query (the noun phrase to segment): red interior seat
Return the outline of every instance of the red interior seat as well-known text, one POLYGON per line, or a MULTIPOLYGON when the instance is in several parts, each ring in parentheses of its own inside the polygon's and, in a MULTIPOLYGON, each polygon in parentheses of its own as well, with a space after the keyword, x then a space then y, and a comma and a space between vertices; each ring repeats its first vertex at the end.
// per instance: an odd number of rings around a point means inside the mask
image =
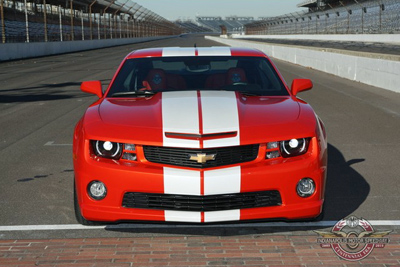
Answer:
POLYGON ((167 74, 167 88, 170 89, 187 89, 187 87, 185 79, 181 76, 177 74, 167 74))
POLYGON ((226 76, 226 74, 224 73, 216 73, 218 74, 213 74, 209 76, 206 80, 205 84, 205 88, 213 89, 217 89, 222 87, 225 86, 226 76))

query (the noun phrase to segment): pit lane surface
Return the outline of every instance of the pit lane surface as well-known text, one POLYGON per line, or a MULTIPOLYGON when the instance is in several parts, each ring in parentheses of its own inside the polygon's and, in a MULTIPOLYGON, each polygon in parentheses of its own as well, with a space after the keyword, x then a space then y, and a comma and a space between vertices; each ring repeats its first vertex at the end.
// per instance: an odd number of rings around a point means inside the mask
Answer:
MULTIPOLYGON (((0 226, 76 224, 73 209, 73 170, 71 149, 73 127, 85 110, 97 98, 80 92, 79 85, 84 80, 101 80, 106 87, 124 55, 134 49, 149 47, 178 46, 211 46, 220 44, 198 37, 187 36, 179 38, 49 57, 0 63, 0 226)), ((326 211, 324 221, 336 221, 351 214, 371 220, 398 220, 400 216, 399 176, 400 170, 399 158, 400 154, 400 94, 353 82, 320 72, 275 60, 287 83, 297 77, 311 78, 315 84, 314 89, 299 96, 311 104, 326 124, 329 144, 329 166, 326 199, 326 211)), ((242 234, 301 230, 296 225, 289 227, 269 227, 267 223, 233 227, 193 227, 177 226, 131 227, 127 230, 90 230, 95 232, 81 230, 45 231, 26 232, 0 231, 0 239, 19 238, 113 236, 130 236, 150 233, 155 235, 196 233, 209 235, 230 234, 242 234)), ((323 228, 322 224, 314 226, 318 229, 323 228)))

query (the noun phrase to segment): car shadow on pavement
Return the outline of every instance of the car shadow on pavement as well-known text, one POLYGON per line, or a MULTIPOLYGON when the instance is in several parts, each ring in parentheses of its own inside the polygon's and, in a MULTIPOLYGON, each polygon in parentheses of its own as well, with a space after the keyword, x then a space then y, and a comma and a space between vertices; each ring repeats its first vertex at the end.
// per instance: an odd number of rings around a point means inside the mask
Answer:
POLYGON ((324 220, 335 220, 337 221, 354 213, 357 209, 366 199, 370 191, 370 186, 363 176, 356 171, 352 166, 365 161, 365 159, 353 159, 346 161, 345 157, 337 148, 330 144, 328 146, 328 170, 325 197, 325 213, 324 220))
POLYGON ((325 214, 321 222, 310 221, 312 222, 292 221, 284 224, 282 220, 241 222, 204 224, 166 223, 149 223, 139 222, 130 224, 122 224, 106 225, 105 230, 127 233, 149 233, 183 235, 196 235, 225 236, 287 232, 313 230, 328 228, 332 227, 339 220, 353 214, 357 209, 366 199, 370 191, 370 187, 366 180, 356 170, 352 168, 352 165, 365 161, 365 159, 352 159, 347 161, 342 153, 330 143, 328 146, 328 168, 325 199, 325 214))
POLYGON ((0 90, 0 103, 10 103, 35 102, 44 101, 59 100, 75 98, 82 98, 91 97, 92 95, 83 92, 79 89, 81 82, 64 82, 66 83, 48 84, 40 84, 35 86, 29 87, 16 88, 6 89, 0 90))

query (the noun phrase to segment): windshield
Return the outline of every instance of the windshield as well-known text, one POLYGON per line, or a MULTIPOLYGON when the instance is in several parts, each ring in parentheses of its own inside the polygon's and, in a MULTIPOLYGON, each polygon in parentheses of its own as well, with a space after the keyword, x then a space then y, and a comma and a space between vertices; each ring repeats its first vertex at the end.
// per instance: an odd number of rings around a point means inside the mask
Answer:
POLYGON ((281 80, 269 61, 265 58, 261 57, 198 57, 168 57, 146 58, 128 59, 121 68, 108 93, 107 97, 145 96, 144 91, 154 93, 162 91, 203 90, 219 90, 238 91, 250 95, 276 96, 289 95, 281 80))

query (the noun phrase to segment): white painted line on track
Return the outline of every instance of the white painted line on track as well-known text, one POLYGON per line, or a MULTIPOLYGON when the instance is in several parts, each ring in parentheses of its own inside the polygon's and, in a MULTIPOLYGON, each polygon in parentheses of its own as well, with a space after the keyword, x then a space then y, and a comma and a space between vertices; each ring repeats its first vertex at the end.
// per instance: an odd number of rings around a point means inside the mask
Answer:
POLYGON ((0 226, 0 231, 36 231, 40 230, 44 231, 51 230, 73 230, 94 229, 103 229, 106 227, 104 226, 86 226, 78 224, 63 224, 59 225, 25 225, 5 226, 0 226))
POLYGON ((55 144, 55 141, 51 141, 47 142, 44 146, 72 146, 72 144, 55 144))
MULTIPOLYGON (((322 221, 318 222, 295 222, 291 223, 279 222, 254 223, 226 224, 157 224, 153 223, 145 224, 120 224, 96 226, 86 226, 78 224, 41 225, 22 225, 0 226, 0 232, 9 231, 38 231, 61 230, 88 230, 105 229, 109 230, 128 229, 164 228, 176 229, 179 228, 232 228, 273 227, 293 228, 300 227, 306 228, 319 227, 329 227, 335 225, 337 221, 322 221)), ((368 220, 374 226, 400 226, 400 220, 368 220)))

